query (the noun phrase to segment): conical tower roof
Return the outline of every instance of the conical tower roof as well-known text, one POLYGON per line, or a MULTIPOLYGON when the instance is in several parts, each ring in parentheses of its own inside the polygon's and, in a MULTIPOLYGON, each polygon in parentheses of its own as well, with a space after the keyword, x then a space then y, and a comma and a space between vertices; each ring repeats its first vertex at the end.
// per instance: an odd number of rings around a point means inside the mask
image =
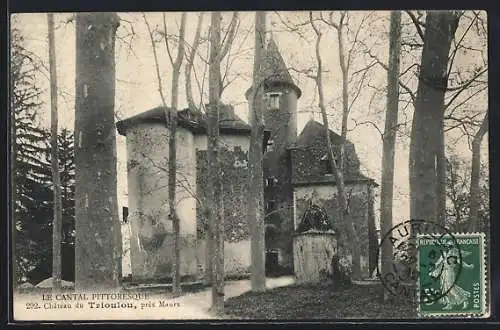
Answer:
POLYGON ((266 51, 262 68, 267 81, 271 81, 288 82, 286 83, 294 84, 293 78, 291 76, 286 65, 282 56, 274 40, 275 39, 270 39, 266 51))
MULTIPOLYGON (((295 83, 288 69, 275 41, 271 38, 267 46, 264 58, 262 65, 262 71, 264 75, 266 84, 270 86, 271 85, 279 85, 279 84, 291 86, 295 91, 297 93, 297 97, 300 97, 302 93, 300 89, 295 83)), ((247 98, 249 93, 251 89, 247 90, 247 98)))

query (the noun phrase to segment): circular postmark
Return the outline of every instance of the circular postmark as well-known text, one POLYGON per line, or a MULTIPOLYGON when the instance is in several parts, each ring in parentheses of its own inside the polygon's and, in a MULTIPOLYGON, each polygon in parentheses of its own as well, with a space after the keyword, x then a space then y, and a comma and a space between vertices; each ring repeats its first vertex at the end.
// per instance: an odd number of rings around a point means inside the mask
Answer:
POLYGON ((432 303, 445 297, 455 284, 462 269, 461 254, 457 240, 449 230, 438 223, 422 220, 408 220, 393 227, 382 237, 377 252, 377 260, 382 261, 377 263, 377 273, 385 289, 392 295, 405 297, 412 300, 419 296, 419 303, 432 303), (451 275, 444 273, 447 267, 443 267, 443 261, 455 269, 451 275))

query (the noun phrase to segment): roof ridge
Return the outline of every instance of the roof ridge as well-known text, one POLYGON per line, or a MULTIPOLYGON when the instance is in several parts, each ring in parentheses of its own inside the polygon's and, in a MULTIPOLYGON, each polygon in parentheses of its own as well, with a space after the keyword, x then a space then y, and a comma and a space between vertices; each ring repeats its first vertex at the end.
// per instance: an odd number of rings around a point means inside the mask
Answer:
MULTIPOLYGON (((128 127, 141 123, 150 122, 166 123, 165 110, 171 110, 171 107, 161 105, 117 122, 116 125, 118 132, 122 135, 126 135, 126 131, 128 127)), ((205 113, 191 109, 188 107, 181 110, 177 110, 178 114, 178 125, 185 127, 195 133, 200 133, 206 129, 206 124, 207 118, 205 113)), ((250 132, 250 126, 234 113, 234 107, 231 105, 223 105, 225 110, 232 109, 225 112, 226 118, 222 117, 219 121, 221 132, 234 132, 238 131, 245 132, 250 132)))

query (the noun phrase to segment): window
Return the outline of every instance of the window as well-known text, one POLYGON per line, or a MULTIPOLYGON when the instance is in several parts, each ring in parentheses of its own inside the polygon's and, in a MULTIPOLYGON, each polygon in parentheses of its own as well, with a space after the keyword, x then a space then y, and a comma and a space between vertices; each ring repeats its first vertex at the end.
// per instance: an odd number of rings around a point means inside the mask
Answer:
POLYGON ((282 94, 278 92, 274 92, 272 93, 268 93, 266 94, 267 104, 268 109, 274 110, 275 109, 279 109, 280 107, 280 98, 282 94))
POLYGON ((274 140, 270 138, 267 143, 266 147, 266 151, 273 151, 274 140))
MULTIPOLYGON (((332 165, 329 160, 327 154, 325 154, 320 160, 321 162, 324 174, 325 175, 332 175, 333 173, 333 169, 332 165)), ((334 161, 337 162, 337 159, 334 155, 334 161)))
POLYGON ((272 187, 279 181, 274 177, 268 177, 266 180, 266 187, 272 187))
POLYGON ((128 221, 128 207, 122 207, 123 223, 127 223, 128 221))
POLYGON ((267 213, 273 211, 275 208, 275 204, 276 204, 274 200, 269 200, 266 205, 266 211, 267 213))

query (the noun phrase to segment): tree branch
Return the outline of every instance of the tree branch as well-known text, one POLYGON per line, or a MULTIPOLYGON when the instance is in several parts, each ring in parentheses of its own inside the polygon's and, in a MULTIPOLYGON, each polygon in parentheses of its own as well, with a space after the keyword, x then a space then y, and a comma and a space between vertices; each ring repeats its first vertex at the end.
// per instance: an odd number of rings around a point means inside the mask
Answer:
POLYGON ((410 11, 405 11, 409 16, 414 24, 420 37, 423 42, 424 40, 424 34, 421 28, 421 25, 423 25, 414 14, 410 11))
POLYGON ((170 47, 168 42, 167 29, 165 12, 163 12, 163 19, 164 35, 164 39, 167 51, 171 64, 174 65, 174 61, 171 52, 170 47))
POLYGON ((218 54, 218 56, 217 60, 220 61, 226 56, 229 50, 233 43, 236 33, 236 28, 238 24, 238 12, 234 12, 229 27, 229 31, 226 39, 225 37, 221 45, 222 49, 221 50, 218 54))
MULTIPOLYGON (((412 102, 415 102, 416 98, 416 97, 412 90, 405 84, 399 79, 398 82, 401 87, 409 94, 412 100, 412 102)), ((366 50, 366 51, 370 57, 376 60, 378 64, 386 70, 388 70, 388 66, 379 59, 378 58, 376 55, 372 54, 370 50, 366 50)))
POLYGON ((157 53, 156 46, 154 40, 153 33, 150 26, 145 14, 143 13, 142 15, 147 28, 149 34, 152 47, 154 60, 155 62, 155 66, 158 82, 158 88, 162 101, 164 107, 166 107, 166 100, 163 91, 162 81, 159 67, 159 63, 157 53))

